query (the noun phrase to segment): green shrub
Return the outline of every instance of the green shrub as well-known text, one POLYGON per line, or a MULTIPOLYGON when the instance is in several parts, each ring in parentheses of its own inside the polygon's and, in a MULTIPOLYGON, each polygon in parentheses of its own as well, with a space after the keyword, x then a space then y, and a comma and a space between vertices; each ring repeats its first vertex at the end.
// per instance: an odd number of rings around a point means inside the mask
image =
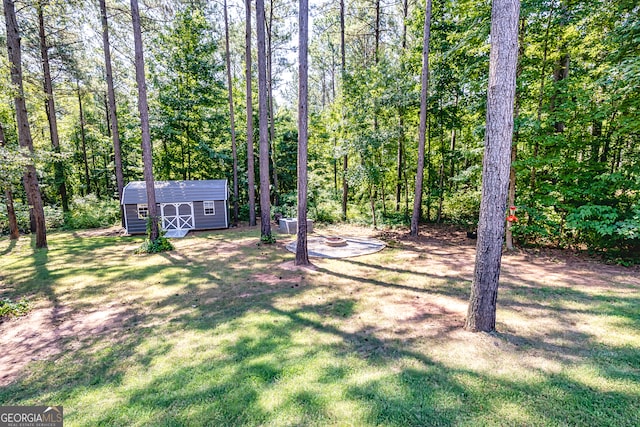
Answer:
MULTIPOLYGON (((53 206, 45 206, 44 210, 46 226, 49 230, 63 227, 64 223, 64 216, 62 211, 60 208, 53 206)), ((14 208, 19 229, 21 233, 30 233, 30 218, 28 205, 18 202, 14 202, 14 208)), ((3 202, 0 206, 0 234, 9 234, 9 224, 6 206, 3 202)))
POLYGON ((170 241, 164 236, 160 236, 157 240, 152 241, 149 239, 145 239, 141 246, 134 251, 137 254, 149 253, 147 254, 158 253, 173 250, 174 248, 170 241))
POLYGON ((322 223, 329 224, 335 223, 339 217, 336 213, 333 208, 332 210, 330 206, 326 206, 322 205, 324 206, 319 206, 312 210, 310 215, 311 219, 312 219, 318 223, 322 223))
POLYGON ((460 190, 450 195, 443 200, 443 216, 446 221, 455 224, 460 225, 470 230, 476 228, 479 216, 480 208, 480 201, 481 195, 480 191, 470 190, 460 190))
POLYGON ((44 210, 46 225, 47 229, 54 229, 63 228, 65 221, 65 217, 63 212, 61 208, 50 206, 45 206, 44 210))
POLYGON ((24 298, 16 302, 12 302, 9 298, 5 298, 0 301, 0 318, 4 317, 21 316, 27 314, 30 309, 30 303, 24 298))
POLYGON ((410 221, 411 219, 410 214, 406 213, 403 208, 398 212, 390 210, 382 213, 381 217, 384 225, 393 227, 398 226, 406 226, 410 225, 410 221))
POLYGON ((136 254, 140 254, 147 253, 147 254, 158 253, 173 250, 174 247, 168 239, 164 236, 166 232, 160 228, 160 234, 158 238, 154 240, 151 239, 152 218, 148 216, 146 224, 147 238, 138 249, 134 250, 136 254))
POLYGON ((105 227, 111 226, 117 223, 120 218, 120 206, 118 201, 114 200, 99 200, 93 193, 86 196, 74 198, 70 208, 70 212, 66 214, 65 219, 64 228, 70 230, 105 227))
POLYGON ((640 204, 627 211, 609 206, 592 204, 588 204, 579 207, 568 214, 566 220, 567 228, 575 233, 575 237, 578 242, 586 244, 591 249, 607 249, 624 252, 635 251, 640 247, 640 204))

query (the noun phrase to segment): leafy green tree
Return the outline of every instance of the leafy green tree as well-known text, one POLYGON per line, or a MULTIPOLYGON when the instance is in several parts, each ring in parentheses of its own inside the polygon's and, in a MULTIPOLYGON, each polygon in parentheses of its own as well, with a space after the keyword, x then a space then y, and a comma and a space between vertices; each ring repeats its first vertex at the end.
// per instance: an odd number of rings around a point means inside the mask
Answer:
POLYGON ((228 175, 227 165, 232 165, 231 146, 228 142, 228 130, 227 114, 224 107, 226 96, 223 80, 224 64, 219 58, 217 44, 212 37, 212 30, 206 19, 202 9, 191 8, 177 14, 171 30, 161 37, 160 50, 155 56, 164 58, 162 65, 154 64, 150 67, 156 95, 153 105, 153 135, 159 148, 156 152, 158 175, 165 179, 208 179, 228 175))

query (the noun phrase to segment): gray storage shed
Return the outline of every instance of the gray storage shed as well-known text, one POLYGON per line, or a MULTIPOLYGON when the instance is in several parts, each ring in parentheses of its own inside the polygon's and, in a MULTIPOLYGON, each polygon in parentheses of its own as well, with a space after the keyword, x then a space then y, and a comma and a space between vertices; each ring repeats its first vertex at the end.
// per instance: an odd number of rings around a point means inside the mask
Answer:
MULTIPOLYGON (((227 180, 195 180, 191 181, 155 181, 155 192, 156 202, 161 220, 160 224, 163 230, 196 230, 228 228, 228 191, 227 180)), ((144 181, 129 182, 124 188, 121 203, 123 207, 125 228, 129 234, 138 234, 146 232, 146 223, 148 215, 148 209, 146 193, 146 185, 144 181)))

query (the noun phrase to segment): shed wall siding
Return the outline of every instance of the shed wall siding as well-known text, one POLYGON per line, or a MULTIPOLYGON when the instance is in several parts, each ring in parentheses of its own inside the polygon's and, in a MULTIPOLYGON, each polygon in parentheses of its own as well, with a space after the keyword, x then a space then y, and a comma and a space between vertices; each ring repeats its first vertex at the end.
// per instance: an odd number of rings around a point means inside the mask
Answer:
MULTIPOLYGON (((203 201, 197 201, 193 202, 194 212, 194 230, 218 229, 227 228, 227 205, 225 201, 221 200, 215 200, 215 215, 204 215, 203 201)), ((127 232, 130 234, 142 234, 146 233, 146 219, 139 219, 137 213, 137 204, 127 204, 125 207, 125 214, 127 218, 127 232)), ((160 214, 160 209, 158 206, 158 211, 160 214)))
POLYGON ((125 206, 125 214, 127 218, 127 232, 130 234, 142 234, 146 233, 146 219, 139 219, 137 212, 137 204, 129 204, 125 206))
POLYGON ((227 208, 226 206, 226 202, 221 200, 215 200, 215 215, 204 215, 204 211, 203 202, 201 201, 194 202, 194 216, 196 229, 212 229, 227 228, 225 212, 227 208))

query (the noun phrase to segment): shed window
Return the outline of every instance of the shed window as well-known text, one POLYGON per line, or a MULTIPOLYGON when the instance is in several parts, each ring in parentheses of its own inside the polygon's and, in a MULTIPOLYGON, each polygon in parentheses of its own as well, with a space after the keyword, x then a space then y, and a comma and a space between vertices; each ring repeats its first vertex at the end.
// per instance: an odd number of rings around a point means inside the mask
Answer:
POLYGON ((215 215, 215 205, 214 201, 203 201, 204 213, 204 215, 215 215))
POLYGON ((138 219, 144 219, 148 218, 149 215, 148 206, 147 204, 137 204, 137 211, 138 219))

